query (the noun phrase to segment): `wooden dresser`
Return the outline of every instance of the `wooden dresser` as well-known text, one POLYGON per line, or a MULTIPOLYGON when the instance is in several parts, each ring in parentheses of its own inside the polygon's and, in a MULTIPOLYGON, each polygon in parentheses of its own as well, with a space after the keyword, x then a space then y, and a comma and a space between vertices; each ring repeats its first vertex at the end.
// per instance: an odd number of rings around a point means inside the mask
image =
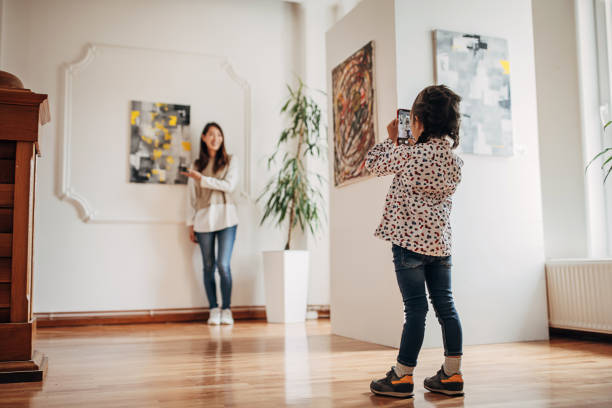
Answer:
POLYGON ((36 161, 39 154, 38 139, 40 126, 50 121, 47 95, 37 94, 23 88, 18 78, 0 71, 0 382, 42 381, 46 365, 46 357, 32 349, 36 328, 32 305, 33 289, 32 279, 36 161), (4 80, 8 77, 8 83, 4 80))

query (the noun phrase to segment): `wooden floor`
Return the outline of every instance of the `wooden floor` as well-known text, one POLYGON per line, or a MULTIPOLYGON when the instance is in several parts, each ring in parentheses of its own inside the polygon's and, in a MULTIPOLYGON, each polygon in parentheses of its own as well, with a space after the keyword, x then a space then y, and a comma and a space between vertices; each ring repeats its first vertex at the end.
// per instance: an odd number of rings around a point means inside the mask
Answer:
POLYGON ((328 319, 301 324, 269 325, 263 322, 239 322, 233 327, 210 327, 200 323, 101 326, 39 329, 36 348, 49 356, 49 369, 45 383, 0 384, 0 407, 90 408, 101 407, 369 407, 612 407, 612 344, 561 339, 544 342, 519 343, 466 347, 463 367, 466 390, 466 397, 450 398, 423 391, 422 379, 438 370, 442 360, 440 348, 423 350, 415 375, 415 398, 407 400, 372 396, 369 391, 370 378, 382 376, 395 359, 397 350, 332 335, 328 319))

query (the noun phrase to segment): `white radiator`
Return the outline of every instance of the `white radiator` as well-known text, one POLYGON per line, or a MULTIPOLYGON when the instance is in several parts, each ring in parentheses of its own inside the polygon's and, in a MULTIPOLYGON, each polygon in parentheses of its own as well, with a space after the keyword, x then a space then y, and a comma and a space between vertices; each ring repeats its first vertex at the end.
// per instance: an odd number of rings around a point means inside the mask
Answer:
POLYGON ((546 264, 546 272, 550 327, 612 334, 612 259, 606 260, 580 260, 568 259, 566 260, 549 260, 546 264))

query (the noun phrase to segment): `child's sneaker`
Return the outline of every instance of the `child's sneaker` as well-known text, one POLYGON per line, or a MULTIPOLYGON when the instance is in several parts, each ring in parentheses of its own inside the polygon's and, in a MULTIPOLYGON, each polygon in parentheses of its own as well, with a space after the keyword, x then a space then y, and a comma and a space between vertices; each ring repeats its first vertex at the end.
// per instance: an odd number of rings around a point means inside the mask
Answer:
POLYGON ((451 376, 447 376, 444 371, 443 366, 435 376, 429 377, 424 380, 424 386, 427 390, 448 395, 455 396, 463 395, 463 379, 461 374, 454 374, 451 376))
POLYGON ((370 389, 374 394, 405 398, 413 396, 413 389, 414 387, 413 378, 411 374, 406 375, 401 378, 397 376, 393 367, 387 372, 386 377, 381 379, 372 381, 370 385, 370 389))

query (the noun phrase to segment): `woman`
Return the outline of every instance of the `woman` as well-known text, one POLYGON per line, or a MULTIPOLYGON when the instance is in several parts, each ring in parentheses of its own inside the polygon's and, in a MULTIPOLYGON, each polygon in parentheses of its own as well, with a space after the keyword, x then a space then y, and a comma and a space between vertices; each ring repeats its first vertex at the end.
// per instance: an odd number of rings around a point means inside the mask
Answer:
POLYGON ((238 223, 237 210, 230 193, 236 188, 238 181, 238 166, 236 158, 228 155, 225 149, 223 131, 217 123, 212 122, 207 124, 202 131, 199 156, 188 171, 183 173, 190 178, 188 184, 188 207, 187 224, 189 226, 191 242, 199 243, 203 259, 204 285, 209 303, 210 311, 208 325, 233 324, 233 317, 230 309, 232 282, 230 263, 238 223), (215 277, 215 266, 219 272, 221 288, 222 304, 220 310, 217 300, 215 277), (215 240, 217 244, 217 252, 215 257, 215 240))

